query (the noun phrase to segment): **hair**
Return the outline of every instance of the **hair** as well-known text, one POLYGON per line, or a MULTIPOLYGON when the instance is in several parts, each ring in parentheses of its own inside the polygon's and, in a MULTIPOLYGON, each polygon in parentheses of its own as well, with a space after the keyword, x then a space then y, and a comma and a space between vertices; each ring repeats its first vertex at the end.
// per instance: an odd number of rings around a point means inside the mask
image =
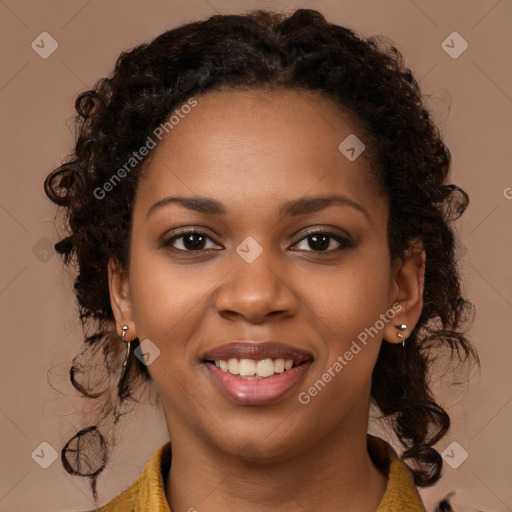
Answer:
MULTIPOLYGON (((350 29, 329 22, 316 10, 300 9, 288 14, 257 10, 241 15, 218 15, 175 28, 118 56, 114 71, 76 99, 76 143, 73 154, 44 180, 46 195, 63 210, 66 235, 54 246, 66 264, 76 267, 74 289, 85 334, 84 351, 102 348, 105 364, 110 376, 120 369, 112 355, 119 352, 109 294, 107 265, 111 257, 122 270, 128 267, 132 207, 140 173, 148 157, 141 158, 124 177, 111 186, 106 200, 98 192, 117 170, 126 164, 173 111, 194 95, 225 89, 315 91, 352 115, 365 134, 366 154, 379 187, 389 200, 388 242, 391 258, 404 258, 412 240, 421 239, 426 255, 423 307, 419 320, 403 346, 383 342, 372 374, 371 399, 403 446, 402 460, 409 460, 416 486, 430 486, 441 477, 442 458, 433 446, 447 433, 451 422, 447 413, 435 400, 431 387, 431 369, 436 353, 448 348, 450 360, 462 363, 478 362, 478 355, 461 328, 475 312, 472 304, 462 297, 452 222, 461 216, 470 201, 465 191, 447 181, 451 163, 450 153, 423 102, 418 83, 404 63, 401 53, 381 37, 362 38, 350 29)), ((78 432, 61 450, 61 459, 68 473, 89 477, 96 501, 96 479, 108 461, 108 447, 96 423, 78 432), (92 456, 81 453, 92 444, 95 449, 92 456)), ((122 379, 113 388, 116 396, 104 410, 104 415, 114 412, 114 424, 119 416, 116 405, 133 399, 137 381, 151 381, 146 366, 131 356, 122 379)), ((85 369, 74 360, 70 373, 71 383, 87 397, 97 398, 102 394, 89 392, 76 378, 85 369)))

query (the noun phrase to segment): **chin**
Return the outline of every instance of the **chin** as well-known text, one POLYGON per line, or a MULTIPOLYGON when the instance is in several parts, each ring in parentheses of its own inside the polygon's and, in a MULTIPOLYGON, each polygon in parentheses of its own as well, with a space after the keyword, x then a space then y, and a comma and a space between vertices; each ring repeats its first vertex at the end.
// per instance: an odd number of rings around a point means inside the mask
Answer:
POLYGON ((293 458, 304 449, 313 437, 301 428, 302 432, 298 432, 291 436, 290 423, 280 420, 272 426, 266 424, 266 429, 254 424, 253 428, 248 428, 246 419, 244 424, 231 428, 227 425, 221 431, 211 432, 208 436, 211 444, 227 455, 237 457, 241 460, 254 463, 258 462, 267 463, 282 461, 293 458), (282 430, 279 425, 287 427, 282 430))

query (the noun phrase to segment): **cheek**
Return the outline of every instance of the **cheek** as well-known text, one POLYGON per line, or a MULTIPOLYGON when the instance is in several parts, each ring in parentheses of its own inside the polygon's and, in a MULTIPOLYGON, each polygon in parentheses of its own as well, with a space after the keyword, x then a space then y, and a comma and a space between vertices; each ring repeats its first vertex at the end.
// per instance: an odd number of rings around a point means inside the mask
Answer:
POLYGON ((310 295, 310 302, 313 312, 311 319, 322 342, 323 350, 319 352, 315 371, 300 388, 298 398, 299 402, 315 409, 315 414, 309 414, 308 421, 311 428, 320 429, 351 414, 367 414, 366 410, 371 384, 371 377, 378 355, 382 341, 382 328, 380 316, 386 312, 386 288, 382 279, 378 282, 367 272, 366 274, 356 273, 333 275, 325 283, 317 281, 317 292, 310 295))
POLYGON ((393 321, 391 315, 386 316, 389 306, 388 301, 389 293, 390 271, 386 258, 379 259, 372 257, 364 258, 362 254, 351 263, 324 277, 311 280, 311 291, 308 296, 308 307, 313 313, 311 317, 326 349, 319 357, 319 365, 323 372, 331 372, 325 376, 328 381, 334 373, 337 378, 332 380, 341 383, 350 381, 350 388, 355 389, 365 387, 369 380, 381 346, 382 332, 386 324, 393 321))
POLYGON ((150 255, 133 251, 130 269, 130 287, 133 309, 133 316, 139 340, 150 339, 160 350, 160 357, 147 368, 156 382, 161 379, 160 374, 164 372, 167 379, 169 374, 176 376, 180 375, 184 367, 194 363, 197 357, 196 330, 199 323, 199 316, 204 309, 203 304, 215 283, 211 275, 192 271, 191 267, 182 269, 171 265, 160 254, 150 255))
POLYGON ((316 275, 308 281, 308 301, 317 316, 326 326, 332 328, 332 334, 339 334, 344 339, 356 336, 367 327, 373 326, 388 306, 389 286, 389 269, 375 261, 367 264, 362 261, 358 263, 356 257, 353 265, 347 265, 327 273, 323 276, 316 275))
POLYGON ((141 247, 134 247, 131 254, 130 273, 130 289, 133 307, 134 318, 139 334, 150 338, 165 339, 171 331, 183 323, 189 322, 215 283, 211 272, 198 270, 189 265, 181 265, 172 264, 163 251, 156 251, 145 249, 141 247))
POLYGON ((190 371, 193 365, 197 364, 197 327, 199 323, 199 315, 208 290, 212 286, 211 277, 205 282, 192 276, 196 274, 174 271, 172 275, 157 263, 146 259, 143 266, 137 265, 137 259, 133 257, 133 281, 130 285, 132 295, 133 315, 138 337, 141 342, 148 339, 158 348, 158 357, 147 367, 152 379, 167 401, 170 396, 175 407, 185 405, 190 398, 186 393, 177 393, 190 378, 190 371))

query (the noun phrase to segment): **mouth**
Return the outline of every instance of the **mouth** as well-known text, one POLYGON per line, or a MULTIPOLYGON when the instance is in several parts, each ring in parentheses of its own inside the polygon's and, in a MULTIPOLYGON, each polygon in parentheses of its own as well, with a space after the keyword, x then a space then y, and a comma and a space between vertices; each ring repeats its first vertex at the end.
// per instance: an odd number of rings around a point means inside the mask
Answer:
POLYGON ((244 405, 260 405, 274 403, 286 397, 303 377, 313 360, 311 354, 294 347, 278 342, 248 342, 244 341, 228 343, 210 351, 202 356, 201 361, 207 369, 210 376, 224 394, 230 399, 236 403, 244 405))

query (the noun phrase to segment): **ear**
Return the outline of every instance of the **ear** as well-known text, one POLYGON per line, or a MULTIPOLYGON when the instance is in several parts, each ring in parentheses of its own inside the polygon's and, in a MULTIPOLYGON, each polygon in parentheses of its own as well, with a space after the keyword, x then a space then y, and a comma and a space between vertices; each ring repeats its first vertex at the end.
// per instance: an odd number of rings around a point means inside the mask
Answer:
POLYGON ((423 244, 420 239, 412 239, 404 259, 399 259, 393 265, 393 275, 391 304, 396 313, 392 321, 386 324, 383 334, 384 340, 393 343, 400 343, 406 340, 417 323, 422 312, 425 270, 425 260, 426 256, 423 244), (407 327, 403 330, 399 330, 396 326, 404 323, 407 327), (402 337, 397 336, 400 333, 402 337))
POLYGON ((131 341, 137 337, 135 326, 133 319, 133 314, 128 277, 126 271, 122 270, 116 262, 111 257, 108 264, 108 277, 110 300, 115 319, 117 333, 121 336, 123 326, 129 326, 125 337, 126 341, 131 341))

